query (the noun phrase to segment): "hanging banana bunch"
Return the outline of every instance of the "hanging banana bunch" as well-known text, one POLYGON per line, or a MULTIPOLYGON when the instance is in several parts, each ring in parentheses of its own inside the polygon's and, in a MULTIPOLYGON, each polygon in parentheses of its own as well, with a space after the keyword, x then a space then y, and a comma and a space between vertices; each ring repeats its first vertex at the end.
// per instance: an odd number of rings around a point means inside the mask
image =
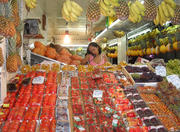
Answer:
POLYGON ((37 0, 25 0, 26 7, 30 9, 36 8, 37 4, 37 0))
POLYGON ((170 19, 175 17, 175 14, 176 4, 174 0, 164 0, 164 2, 163 0, 159 6, 158 6, 156 18, 154 20, 154 24, 156 25, 161 24, 159 25, 163 26, 163 24, 167 23, 165 22, 172 20, 170 19))
POLYGON ((117 0, 101 0, 99 1, 100 11, 103 16, 106 16, 113 17, 117 14, 116 13, 114 8, 120 6, 119 1, 117 0))
POLYGON ((83 10, 81 6, 74 1, 68 0, 66 0, 63 4, 62 12, 60 13, 62 13, 62 17, 68 22, 74 22, 78 21, 78 17, 82 15, 83 10))

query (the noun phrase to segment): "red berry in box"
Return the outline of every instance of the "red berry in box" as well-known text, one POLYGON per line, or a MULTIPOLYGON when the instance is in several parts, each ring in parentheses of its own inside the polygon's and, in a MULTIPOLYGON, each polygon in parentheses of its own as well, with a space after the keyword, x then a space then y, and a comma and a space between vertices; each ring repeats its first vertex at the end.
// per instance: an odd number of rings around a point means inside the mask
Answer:
POLYGON ((72 105, 72 109, 74 114, 76 115, 77 114, 83 114, 84 113, 82 107, 82 105, 72 105))
POLYGON ((80 95, 80 91, 78 90, 72 90, 71 92, 71 96, 74 97, 79 97, 80 95))
POLYGON ((74 97, 70 100, 72 100, 72 104, 74 104, 81 105, 82 103, 82 102, 81 98, 77 97, 74 97))
POLYGON ((88 85, 86 84, 81 84, 81 89, 88 89, 88 85))

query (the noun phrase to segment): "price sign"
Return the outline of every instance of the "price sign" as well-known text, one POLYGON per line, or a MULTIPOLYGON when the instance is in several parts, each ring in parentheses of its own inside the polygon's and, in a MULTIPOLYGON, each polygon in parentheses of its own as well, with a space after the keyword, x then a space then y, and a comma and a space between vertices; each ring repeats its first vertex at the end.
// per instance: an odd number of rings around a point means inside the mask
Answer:
POLYGON ((9 104, 3 104, 4 109, 5 108, 8 108, 9 106, 9 104))
POLYGON ((82 120, 78 117, 74 117, 74 120, 79 122, 80 121, 82 120))
POLYGON ((101 90, 94 90, 93 94, 93 98, 102 98, 103 94, 103 91, 101 90))
POLYGON ((173 84, 177 89, 180 89, 180 79, 178 75, 170 75, 166 77, 168 81, 169 82, 173 84))
POLYGON ((32 82, 34 84, 43 84, 44 82, 44 77, 43 76, 39 76, 39 77, 34 78, 32 82))
POLYGON ((118 121, 117 119, 113 119, 112 124, 113 126, 117 127, 118 121))
POLYGON ((166 75, 166 68, 163 66, 157 66, 155 69, 156 76, 157 75, 161 75, 159 76, 165 77, 166 75))

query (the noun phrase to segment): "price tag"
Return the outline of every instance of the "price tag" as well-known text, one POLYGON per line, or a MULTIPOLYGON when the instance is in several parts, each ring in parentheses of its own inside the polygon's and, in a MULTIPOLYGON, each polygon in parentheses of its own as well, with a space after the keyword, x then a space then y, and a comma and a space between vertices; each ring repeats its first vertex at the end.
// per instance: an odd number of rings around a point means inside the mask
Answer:
POLYGON ((3 115, 5 113, 1 112, 0 111, 0 115, 3 115))
POLYGON ((93 93, 93 98, 102 98, 103 94, 103 91, 101 90, 94 90, 93 93))
POLYGON ((34 78, 32 82, 34 84, 43 84, 44 82, 44 77, 43 76, 39 76, 39 77, 34 78))
POLYGON ((157 75, 161 75, 159 76, 165 77, 166 75, 166 68, 163 66, 157 66, 155 69, 156 76, 157 75))
POLYGON ((80 121, 82 120, 78 117, 74 117, 74 120, 79 122, 80 121))
POLYGON ((178 89, 180 89, 180 77, 179 79, 178 75, 170 75, 166 77, 169 83, 171 83, 178 89))
POLYGON ((117 119, 113 119, 112 124, 113 126, 117 127, 118 121, 117 119))
POLYGON ((3 107, 8 108, 9 106, 9 104, 3 104, 3 107))
POLYGON ((112 116, 116 119, 120 119, 120 115, 119 117, 117 114, 115 114, 112 116))
POLYGON ((109 111, 112 110, 108 107, 104 108, 109 111))
POLYGON ((85 131, 85 128, 81 127, 83 126, 78 126, 78 129, 81 131, 85 131))

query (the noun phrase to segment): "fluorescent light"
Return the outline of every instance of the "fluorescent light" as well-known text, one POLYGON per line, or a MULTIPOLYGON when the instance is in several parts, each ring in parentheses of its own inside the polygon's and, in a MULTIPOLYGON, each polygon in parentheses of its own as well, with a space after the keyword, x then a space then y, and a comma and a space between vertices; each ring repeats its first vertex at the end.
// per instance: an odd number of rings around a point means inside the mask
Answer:
POLYGON ((119 44, 117 42, 115 43, 109 44, 109 46, 113 46, 119 44))
POLYGON ((116 25, 116 24, 120 22, 120 20, 118 19, 115 21, 108 27, 109 29, 116 25))
POLYGON ((62 45, 60 46, 67 47, 88 47, 88 45, 79 45, 73 44, 75 45, 62 45))
POLYGON ((148 33, 146 32, 151 31, 151 29, 149 28, 145 30, 144 30, 133 35, 127 38, 130 39, 143 34, 144 33, 148 33))
POLYGON ((95 42, 96 40, 97 39, 104 34, 107 30, 107 28, 105 28, 102 32, 93 39, 92 42, 95 42))
POLYGON ((71 40, 69 36, 70 35, 65 35, 64 39, 64 43, 67 44, 71 42, 71 40))

